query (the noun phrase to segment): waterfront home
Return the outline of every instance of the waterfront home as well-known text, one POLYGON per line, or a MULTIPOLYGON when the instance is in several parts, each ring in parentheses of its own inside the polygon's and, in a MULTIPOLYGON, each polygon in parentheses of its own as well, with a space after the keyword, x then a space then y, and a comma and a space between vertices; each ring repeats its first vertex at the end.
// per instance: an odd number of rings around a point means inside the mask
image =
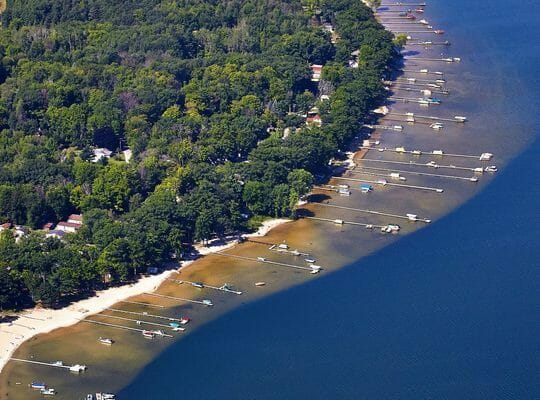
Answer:
POLYGON ((68 216, 67 221, 67 222, 75 224, 82 225, 82 215, 80 214, 72 214, 68 216))
POLYGON ((63 221, 62 221, 57 224, 56 229, 65 232, 70 233, 74 233, 76 232, 79 227, 80 229, 81 224, 63 221))
POLYGON ((61 230, 55 229, 48 231, 45 236, 47 238, 53 237, 61 240, 65 236, 66 232, 61 230))
POLYGON ((92 150, 94 155, 92 159, 92 162, 97 162, 101 160, 103 158, 107 159, 111 157, 112 153, 112 151, 106 148, 96 148, 92 150))
POLYGON ((317 82, 320 81, 321 77, 322 70, 323 66, 321 65, 314 64, 310 66, 311 72, 312 72, 311 81, 317 82))
POLYGON ((307 117, 306 120, 306 125, 310 126, 311 125, 322 126, 322 121, 321 117, 318 114, 311 117, 307 117))

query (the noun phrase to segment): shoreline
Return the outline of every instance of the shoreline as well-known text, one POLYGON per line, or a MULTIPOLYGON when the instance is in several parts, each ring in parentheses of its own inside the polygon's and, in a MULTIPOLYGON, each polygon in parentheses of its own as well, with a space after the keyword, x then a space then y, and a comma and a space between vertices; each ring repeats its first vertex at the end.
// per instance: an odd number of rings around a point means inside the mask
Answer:
MULTIPOLYGON (((49 333, 55 330, 75 325, 88 316, 97 314, 119 302, 138 295, 145 292, 157 290, 171 275, 188 267, 198 260, 209 254, 225 250, 235 246, 239 243, 235 235, 235 239, 227 238, 224 242, 220 239, 213 240, 206 245, 198 244, 194 246, 200 255, 197 259, 180 262, 180 267, 164 271, 157 275, 141 277, 137 282, 96 292, 94 296, 78 301, 58 310, 30 308, 19 313, 14 321, 0 323, 0 374, 16 350, 24 343, 37 335, 49 333)), ((292 220, 282 218, 280 219, 270 219, 263 222, 256 232, 244 235, 246 237, 263 237, 273 229, 292 220)))

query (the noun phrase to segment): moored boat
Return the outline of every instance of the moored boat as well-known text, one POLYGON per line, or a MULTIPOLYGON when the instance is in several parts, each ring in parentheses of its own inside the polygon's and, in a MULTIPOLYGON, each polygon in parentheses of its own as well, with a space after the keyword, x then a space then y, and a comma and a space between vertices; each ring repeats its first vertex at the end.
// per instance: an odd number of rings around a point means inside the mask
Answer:
POLYGON ((47 387, 45 382, 43 382, 33 381, 32 383, 31 381, 30 387, 33 389, 37 389, 41 390, 42 389, 46 389, 47 387))
POLYGON ((102 344, 108 345, 112 345, 114 342, 114 340, 110 338, 100 337, 99 337, 98 341, 102 344))
POLYGON ((155 333, 153 331, 143 330, 142 333, 143 337, 147 338, 152 339, 155 337, 155 333))
POLYGON ((44 388, 46 389, 41 389, 40 392, 43 395, 55 395, 56 393, 55 389, 51 388, 44 388))

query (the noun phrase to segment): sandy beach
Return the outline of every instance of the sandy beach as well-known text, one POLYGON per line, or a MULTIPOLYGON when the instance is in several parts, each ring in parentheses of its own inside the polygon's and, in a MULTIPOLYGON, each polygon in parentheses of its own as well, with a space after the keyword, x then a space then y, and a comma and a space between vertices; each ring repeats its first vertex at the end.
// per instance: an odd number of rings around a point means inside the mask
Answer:
MULTIPOLYGON (((59 310, 43 309, 32 309, 26 310, 16 315, 17 319, 10 322, 0 323, 0 373, 16 349, 22 344, 34 336, 72 325, 93 314, 99 313, 119 302, 142 293, 157 290, 161 284, 177 271, 187 267, 197 260, 183 261, 177 270, 168 270, 159 274, 140 278, 136 283, 112 288, 97 292, 95 296, 79 301, 59 310)), ((225 250, 234 246, 238 243, 237 236, 225 240, 217 239, 204 244, 197 244, 195 248, 201 256, 225 250)), ((272 229, 291 220, 287 219, 271 219, 264 222, 256 232, 244 237, 257 237, 264 236, 272 229)))

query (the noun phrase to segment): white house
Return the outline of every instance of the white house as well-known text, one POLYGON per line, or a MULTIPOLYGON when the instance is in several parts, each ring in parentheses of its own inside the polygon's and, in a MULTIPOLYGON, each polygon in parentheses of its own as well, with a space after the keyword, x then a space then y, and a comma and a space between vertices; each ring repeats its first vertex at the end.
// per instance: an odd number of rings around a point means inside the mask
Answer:
POLYGON ((94 157, 92 158, 92 162, 97 162, 101 160, 102 158, 106 158, 107 159, 111 157, 112 153, 112 151, 106 148, 94 148, 93 151, 94 157))

